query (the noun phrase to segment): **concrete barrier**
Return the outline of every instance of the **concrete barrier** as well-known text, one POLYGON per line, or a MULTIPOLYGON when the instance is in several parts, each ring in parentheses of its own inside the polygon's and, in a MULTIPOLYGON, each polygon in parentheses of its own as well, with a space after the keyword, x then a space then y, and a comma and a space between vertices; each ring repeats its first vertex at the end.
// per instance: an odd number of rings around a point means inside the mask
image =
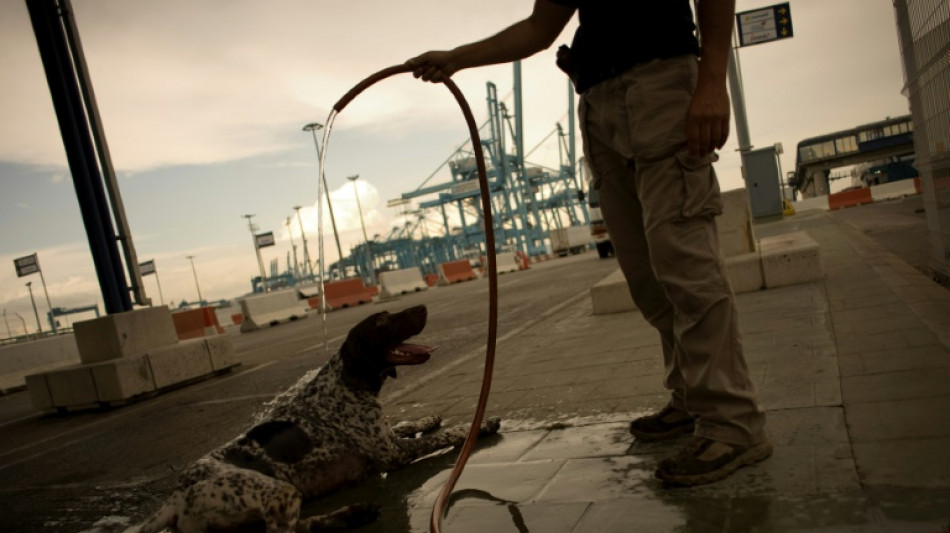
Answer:
POLYGON ((412 267, 405 269, 383 272, 379 274, 379 295, 381 300, 394 298, 400 295, 427 290, 429 286, 423 278, 418 267, 412 267))
POLYGON ((240 325, 243 318, 241 310, 239 305, 230 305, 227 307, 219 307, 215 308, 216 317, 219 325, 225 328, 236 325, 240 325))
POLYGON ((242 332, 252 331, 298 319, 305 318, 307 311, 303 304, 298 299, 296 290, 290 289, 249 296, 240 299, 243 320, 240 331, 242 332))
MULTIPOLYGON (((75 342, 82 364, 26 375, 25 380, 33 406, 38 409, 71 410, 102 406, 118 406, 150 395, 163 389, 206 378, 238 365, 230 336, 222 335, 179 342, 174 321, 167 307, 162 306, 118 313, 74 324, 75 342)), ((206 308, 212 317, 213 308, 206 308)))
POLYGON ((466 281, 477 279, 478 276, 471 267, 471 263, 467 259, 463 259, 439 264, 439 269, 440 275, 438 285, 443 286, 466 281))
POLYGON ((178 339, 170 311, 167 306, 158 306, 107 315, 99 318, 75 323, 74 330, 77 346, 83 363, 88 364, 139 354, 150 348, 177 344, 178 339))
MULTIPOLYGON (((825 277, 818 244, 804 231, 760 239, 757 252, 725 258, 726 273, 735 294, 774 288, 813 281, 825 277)), ((622 272, 618 269, 594 285, 590 290, 594 314, 606 314, 637 310, 622 272)))
POLYGON ((804 230, 791 233, 764 238, 759 242, 764 288, 774 288, 812 281, 824 277, 823 265, 821 260, 819 245, 804 230))
POLYGON ((871 196, 874 202, 904 197, 918 194, 917 188, 913 179, 905 179, 899 181, 876 185, 870 187, 871 196))
POLYGON ((72 333, 29 342, 17 343, 0 347, 0 392, 19 390, 26 385, 25 375, 50 370, 79 363, 80 357, 75 339, 72 333))
MULTIPOLYGON (((502 274, 510 272, 515 272, 520 270, 519 259, 515 252, 501 252, 496 254, 496 265, 498 274, 502 274)), ((485 265, 487 271, 487 261, 483 262, 485 265)))
POLYGON ((811 210, 829 210, 828 196, 817 196, 819 197, 808 198, 793 202, 791 202, 796 212, 801 212, 811 210))
POLYGON ((215 308, 211 307, 203 307, 179 311, 171 313, 176 332, 179 340, 185 340, 226 333, 224 328, 220 326, 215 308))
POLYGON ((717 217, 717 229, 719 234, 720 250, 723 257, 730 257, 755 252, 755 239, 751 221, 747 190, 743 188, 722 192, 721 196, 723 207, 723 214, 717 217))
POLYGON ((828 195, 828 199, 829 209, 832 210, 872 203, 873 201, 869 188, 861 188, 828 195))
POLYGON ((161 390, 204 378, 229 369, 239 363, 234 355, 231 338, 227 336, 218 336, 206 339, 193 339, 172 345, 159 347, 142 354, 90 364, 84 364, 26 376, 27 385, 32 405, 39 410, 55 409, 68 411, 103 406, 119 406, 151 395, 161 390))
POLYGON ((328 307, 335 309, 350 307, 372 302, 375 291, 375 287, 366 287, 360 277, 326 283, 324 287, 328 307))

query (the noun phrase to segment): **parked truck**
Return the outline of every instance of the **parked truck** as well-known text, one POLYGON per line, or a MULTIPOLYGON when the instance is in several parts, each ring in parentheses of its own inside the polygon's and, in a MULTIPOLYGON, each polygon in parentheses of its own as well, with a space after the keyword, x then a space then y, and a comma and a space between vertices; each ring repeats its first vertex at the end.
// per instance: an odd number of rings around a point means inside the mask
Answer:
POLYGON ((571 226, 567 227, 551 230, 550 234, 550 238, 552 253, 560 257, 581 253, 587 249, 592 241, 589 227, 585 226, 571 226))

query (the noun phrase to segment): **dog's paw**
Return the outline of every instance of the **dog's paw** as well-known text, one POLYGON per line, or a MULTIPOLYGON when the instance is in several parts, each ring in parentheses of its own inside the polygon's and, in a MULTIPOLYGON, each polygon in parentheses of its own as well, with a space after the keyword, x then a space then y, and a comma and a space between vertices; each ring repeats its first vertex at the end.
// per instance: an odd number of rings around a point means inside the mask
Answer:
POLYGON ((479 435, 483 437, 493 435, 499 431, 500 427, 501 419, 498 417, 490 417, 485 419, 480 430, 479 435))

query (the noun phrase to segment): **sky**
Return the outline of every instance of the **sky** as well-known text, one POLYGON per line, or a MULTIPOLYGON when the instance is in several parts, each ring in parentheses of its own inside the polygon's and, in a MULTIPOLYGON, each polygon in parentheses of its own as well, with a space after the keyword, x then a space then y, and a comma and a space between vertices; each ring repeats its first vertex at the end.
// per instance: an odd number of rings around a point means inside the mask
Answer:
MULTIPOLYGON (((253 0, 71 0, 139 261, 154 260, 159 275, 144 278, 147 293, 158 304, 197 300, 198 288, 205 300, 231 299, 251 291, 250 279, 259 273, 246 214, 253 214, 257 232, 273 231, 278 244, 262 249, 265 265, 277 258, 283 271, 292 240, 302 246, 294 206, 300 209, 311 256, 317 257, 317 157, 313 137, 301 128, 309 122, 325 122, 331 107, 347 90, 368 75, 431 49, 446 49, 490 35, 531 13, 531 0, 483 0, 475 4, 441 0, 261 1, 253 0)), ((31 281, 40 315, 48 309, 38 274, 18 279, 12 260, 37 253, 52 307, 101 306, 102 300, 49 92, 24 1, 1 0, 0 9, 0 307, 12 335, 37 329, 26 283, 31 281)), ((802 139, 908 113, 892 4, 889 0, 791 0, 794 38, 739 49, 751 141, 755 147, 783 144, 782 169, 794 169, 795 146, 802 139)), ((363 240, 356 191, 369 236, 386 235, 399 220, 387 201, 417 188, 451 180, 443 163, 467 138, 466 126, 448 90, 403 75, 381 82, 361 95, 337 117, 326 150, 326 176, 344 255, 363 240)), ((557 45, 571 43, 576 17, 551 48, 522 62, 525 139, 533 163, 556 168, 559 154, 554 141, 541 142, 557 125, 567 126, 569 87, 553 63, 557 45)), ((466 96, 480 125, 487 119, 486 84, 491 81, 512 111, 512 66, 500 65, 458 72, 453 78, 466 96)), ((717 169, 723 191, 743 186, 735 134, 722 150, 717 169)), ((327 218, 323 227, 327 263, 338 257, 327 218)), ((737 0, 737 12, 769 6, 771 1, 737 0)))

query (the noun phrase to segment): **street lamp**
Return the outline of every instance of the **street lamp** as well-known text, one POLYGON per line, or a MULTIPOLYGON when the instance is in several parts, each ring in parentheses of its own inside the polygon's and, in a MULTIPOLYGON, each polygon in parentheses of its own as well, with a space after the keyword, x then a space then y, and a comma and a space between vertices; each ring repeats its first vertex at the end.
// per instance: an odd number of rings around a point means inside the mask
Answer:
MULTIPOLYGON (((321 172, 321 179, 327 199, 332 228, 339 257, 339 264, 342 265, 343 257, 342 250, 336 224, 329 190, 324 172, 321 172)), ((308 124, 303 127, 303 131, 308 131, 312 133, 313 138, 318 157, 318 161, 322 163, 323 157, 322 151, 317 140, 316 131, 323 128, 322 124, 314 122, 308 124)), ((341 272, 341 278, 343 277, 341 272)))
POLYGON ((193 259, 194 259, 195 255, 189 255, 185 257, 190 261, 192 269, 198 295, 198 304, 200 308, 204 301, 201 293, 197 275, 193 259))
POLYGON ((359 174, 347 177, 347 179, 353 182, 354 190, 363 234, 367 249, 367 253, 369 257, 370 272, 368 273, 372 285, 375 285, 375 281, 373 263, 373 257, 370 242, 367 235, 364 221, 358 192, 357 181, 359 178, 359 174))
POLYGON ((266 294, 268 292, 267 279, 265 272, 256 234, 255 233, 256 228, 251 219, 256 215, 252 214, 246 214, 241 217, 248 219, 248 225, 255 251, 259 266, 261 277, 262 292, 266 294))
POLYGON ((302 220, 300 213, 301 206, 294 206, 295 211, 296 211, 304 247, 304 253, 305 259, 310 276, 311 282, 314 276, 312 263, 309 254, 307 241, 302 220))
POLYGON ((42 328, 40 319, 38 313, 31 287, 32 282, 27 282, 26 287, 28 288, 32 305, 36 319, 39 333, 43 334, 42 333, 42 328))
POLYGON ((287 217, 285 221, 285 225, 287 228, 290 239, 292 245, 292 249, 294 261, 293 268, 293 274, 295 279, 299 279, 300 275, 299 269, 299 265, 297 253, 297 247, 292 236, 292 227, 291 218, 287 217))

